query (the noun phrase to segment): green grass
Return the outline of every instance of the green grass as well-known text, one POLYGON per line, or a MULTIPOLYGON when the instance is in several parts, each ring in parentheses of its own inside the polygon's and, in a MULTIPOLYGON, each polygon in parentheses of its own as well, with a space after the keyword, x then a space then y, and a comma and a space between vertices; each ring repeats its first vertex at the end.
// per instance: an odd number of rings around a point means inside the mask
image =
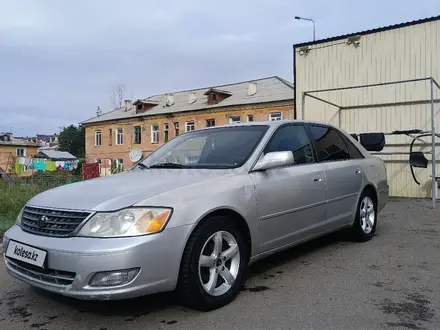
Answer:
POLYGON ((53 184, 27 184, 17 183, 12 185, 8 185, 3 181, 0 180, 0 236, 3 233, 15 223, 17 215, 28 200, 40 193, 55 186, 53 184))
POLYGON ((44 172, 37 172, 31 177, 14 178, 14 183, 11 185, 7 185, 6 182, 0 179, 0 242, 3 233, 8 229, 16 222, 16 218, 18 214, 27 201, 38 194, 46 190, 62 185, 82 180, 82 176, 62 171, 55 171, 50 173, 44 172))

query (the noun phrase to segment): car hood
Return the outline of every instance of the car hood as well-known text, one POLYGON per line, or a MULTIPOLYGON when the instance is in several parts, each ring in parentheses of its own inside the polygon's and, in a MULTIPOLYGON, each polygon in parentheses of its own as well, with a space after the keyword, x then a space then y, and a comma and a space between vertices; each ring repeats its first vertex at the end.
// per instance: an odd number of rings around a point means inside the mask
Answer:
POLYGON ((145 170, 135 170, 131 172, 126 172, 65 185, 52 189, 46 191, 36 196, 29 201, 28 205, 53 208, 83 210, 104 211, 112 211, 133 205, 145 199, 164 192, 202 181, 213 179, 231 173, 233 170, 175 169, 147 169, 145 170))

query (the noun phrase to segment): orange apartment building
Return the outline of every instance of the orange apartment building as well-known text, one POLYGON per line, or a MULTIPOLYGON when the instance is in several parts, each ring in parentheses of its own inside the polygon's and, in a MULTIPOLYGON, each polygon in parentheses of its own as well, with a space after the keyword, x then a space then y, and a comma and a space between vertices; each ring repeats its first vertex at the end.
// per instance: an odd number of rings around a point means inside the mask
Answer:
MULTIPOLYGON (((12 133, 0 133, 0 168, 6 172, 10 173, 14 173, 15 167, 15 162, 17 157, 26 158, 31 158, 37 154, 40 146, 38 143, 26 140, 19 139, 15 139, 12 135, 12 133)), ((25 174, 30 174, 28 173, 22 173, 25 174)))
POLYGON ((259 121, 289 119, 293 118, 294 91, 293 84, 281 78, 275 76, 257 80, 159 95, 133 101, 126 100, 124 106, 82 122, 85 127, 86 135, 86 156, 87 162, 97 162, 101 164, 101 175, 110 174, 110 165, 113 160, 117 168, 122 169, 130 167, 134 164, 130 159, 129 154, 132 149, 140 149, 144 157, 169 140, 182 133, 205 127, 215 126, 246 121, 259 121))

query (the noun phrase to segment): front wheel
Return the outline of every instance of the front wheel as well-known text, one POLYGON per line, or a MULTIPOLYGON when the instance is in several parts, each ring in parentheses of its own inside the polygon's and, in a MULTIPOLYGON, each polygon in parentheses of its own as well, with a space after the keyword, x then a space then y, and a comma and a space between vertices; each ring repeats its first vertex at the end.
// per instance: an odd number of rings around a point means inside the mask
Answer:
POLYGON ((351 229, 352 233, 352 238, 356 241, 364 242, 371 240, 374 235, 376 229, 377 223, 377 217, 376 200, 370 190, 362 193, 361 197, 358 204, 356 213, 355 220, 351 229))
POLYGON ((249 258, 248 247, 242 234, 228 217, 221 216, 215 216, 204 222, 195 229, 190 238, 183 254, 177 289, 183 304, 191 308, 208 311, 219 308, 231 302, 239 293, 249 258))

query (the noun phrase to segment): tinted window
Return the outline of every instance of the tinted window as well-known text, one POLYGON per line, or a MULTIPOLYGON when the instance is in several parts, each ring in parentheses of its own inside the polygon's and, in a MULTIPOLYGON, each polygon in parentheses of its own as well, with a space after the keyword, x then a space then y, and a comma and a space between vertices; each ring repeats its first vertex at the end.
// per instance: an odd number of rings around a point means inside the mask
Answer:
POLYGON ((328 127, 320 126, 310 125, 310 134, 315 146, 318 156, 321 161, 336 161, 350 159, 350 154, 347 146, 341 137, 338 132, 328 127))
POLYGON ((342 136, 343 139, 345 143, 348 147, 350 153, 350 157, 353 159, 357 159, 364 158, 364 157, 359 150, 349 139, 344 136, 342 136))
POLYGON ((282 151, 292 151, 294 156, 295 163, 300 164, 311 163, 315 161, 314 153, 312 148, 304 126, 296 125, 289 125, 281 128, 276 132, 269 142, 265 149, 265 153, 271 152, 282 151))

